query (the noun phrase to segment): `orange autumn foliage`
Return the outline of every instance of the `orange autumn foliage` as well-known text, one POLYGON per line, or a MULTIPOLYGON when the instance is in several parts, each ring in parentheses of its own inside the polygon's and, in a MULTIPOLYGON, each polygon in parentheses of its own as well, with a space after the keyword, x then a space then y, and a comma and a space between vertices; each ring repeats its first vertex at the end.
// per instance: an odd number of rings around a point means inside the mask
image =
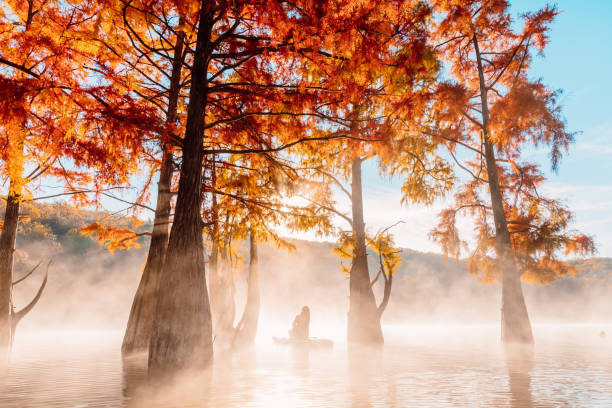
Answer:
POLYGON ((128 250, 132 248, 138 248, 142 247, 139 241, 139 237, 146 234, 140 233, 136 233, 132 228, 109 226, 111 225, 105 225, 98 222, 95 222, 81 229, 81 233, 86 236, 91 236, 95 234, 96 239, 98 243, 105 246, 111 253, 118 249, 123 250, 128 250))
POLYGON ((125 91, 108 85, 100 81, 99 73, 89 65, 98 52, 91 21, 95 21, 97 11, 95 2, 64 3, 55 1, 28 0, 24 2, 6 2, 7 9, 0 16, 0 67, 0 119, 0 176, 11 181, 11 190, 18 194, 33 195, 34 191, 27 185, 40 176, 56 178, 66 186, 65 193, 73 195, 76 204, 90 204, 98 198, 78 192, 84 190, 101 190, 104 186, 128 183, 128 175, 139 169, 134 160, 142 150, 147 134, 165 130, 148 112, 145 105, 139 104, 125 91))

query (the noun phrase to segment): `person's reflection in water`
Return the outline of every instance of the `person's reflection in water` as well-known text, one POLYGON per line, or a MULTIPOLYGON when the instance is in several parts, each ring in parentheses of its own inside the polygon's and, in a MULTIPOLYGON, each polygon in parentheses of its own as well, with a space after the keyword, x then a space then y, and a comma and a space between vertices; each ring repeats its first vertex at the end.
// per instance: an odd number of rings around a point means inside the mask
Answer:
POLYGON ((310 361, 310 349, 306 343, 305 345, 301 346, 292 347, 291 354, 293 363, 293 367, 297 372, 301 372, 309 369, 310 361))
POLYGON ((533 346, 512 344, 505 346, 505 352, 506 364, 508 372, 509 388, 511 399, 511 406, 517 408, 526 408, 533 407, 533 403, 531 391, 531 377, 530 373, 533 366, 533 346))

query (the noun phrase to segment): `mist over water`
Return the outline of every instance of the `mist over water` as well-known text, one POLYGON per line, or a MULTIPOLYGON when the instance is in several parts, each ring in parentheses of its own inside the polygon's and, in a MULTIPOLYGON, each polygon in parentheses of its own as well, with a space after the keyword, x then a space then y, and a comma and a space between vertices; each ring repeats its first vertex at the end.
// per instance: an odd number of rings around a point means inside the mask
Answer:
MULTIPOLYGON (((211 369, 162 384, 151 383, 146 374, 146 356, 122 360, 120 350, 122 335, 145 256, 144 250, 110 253, 96 247, 78 254, 37 244, 26 248, 30 261, 54 256, 48 288, 36 309, 19 325, 10 364, 0 376, 0 407, 318 407, 492 406, 509 407, 612 406, 612 325, 608 324, 609 286, 568 280, 544 287, 524 285, 534 327, 535 345, 533 352, 507 352, 499 340, 499 285, 480 285, 459 266, 438 256, 404 251, 404 262, 399 271, 384 321, 385 346, 381 350, 346 349, 346 313, 348 309, 348 282, 328 244, 298 242, 298 251, 289 253, 262 246, 260 257, 262 307, 256 347, 236 352, 217 352, 211 369), (334 349, 303 350, 274 344, 271 336, 286 336, 292 320, 303 305, 311 306, 311 336, 333 339, 334 349)), ((246 269, 235 270, 237 318, 241 315, 246 294, 246 269)), ((16 302, 25 302, 35 290, 41 277, 39 272, 16 293, 16 302)), ((25 260, 15 274, 28 270, 25 260)))
POLYGON ((119 353, 122 332, 70 332, 21 335, 15 347, 11 365, 1 385, 0 407, 57 407, 78 406, 101 407, 308 407, 327 406, 366 407, 449 406, 549 407, 564 406, 610 406, 612 402, 612 342, 597 336, 602 325, 562 326, 535 326, 536 346, 533 354, 507 352, 499 342, 498 328, 494 326, 405 326, 385 326, 387 343, 382 350, 349 350, 338 338, 334 350, 299 350, 272 344, 267 332, 260 333, 255 348, 232 354, 217 355, 210 371, 190 375, 163 386, 147 383, 145 359, 137 357, 122 361, 119 353))
MULTIPOLYGON (((142 248, 110 253, 103 248, 90 245, 83 249, 60 248, 36 242, 18 244, 21 253, 16 264, 15 277, 19 278, 42 259, 43 264, 30 278, 15 287, 14 300, 17 308, 23 307, 33 296, 41 282, 46 261, 53 257, 47 287, 36 308, 20 323, 17 333, 63 329, 70 330, 124 330, 145 260, 147 243, 142 248)), ((312 310, 311 331, 312 336, 344 338, 346 331, 346 315, 348 311, 348 278, 340 270, 341 261, 331 250, 333 244, 321 242, 295 241, 296 250, 291 252, 276 249, 268 245, 260 245, 260 263, 261 309, 259 322, 260 332, 268 330, 276 335, 286 335, 294 316, 307 304, 312 310)), ((466 264, 444 259, 441 255, 402 250, 403 261, 396 274, 389 304, 383 316, 383 323, 387 325, 416 324, 499 324, 501 291, 498 284, 483 285, 467 273, 466 264)), ((531 320, 536 324, 609 322, 612 293, 612 278, 607 270, 595 274, 583 273, 562 278, 546 286, 523 284, 531 320)), ((244 262, 232 272, 236 288, 236 319, 240 317, 245 303, 248 254, 245 247, 243 251, 244 262)), ((371 275, 377 270, 375 256, 369 257, 371 275)), ((382 294, 382 281, 373 288, 379 301, 382 294)))

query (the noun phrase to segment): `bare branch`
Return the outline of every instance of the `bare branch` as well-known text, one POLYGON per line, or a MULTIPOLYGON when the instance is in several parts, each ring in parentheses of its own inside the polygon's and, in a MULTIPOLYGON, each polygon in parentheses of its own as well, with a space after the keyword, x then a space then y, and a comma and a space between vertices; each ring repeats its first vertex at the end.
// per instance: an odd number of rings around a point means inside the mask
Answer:
POLYGON ((48 263, 44 279, 38 291, 32 301, 26 306, 22 309, 18 311, 11 311, 12 321, 12 329, 13 327, 12 333, 14 333, 16 327, 19 322, 26 314, 30 312, 37 303, 42 295, 47 283, 48 277, 48 271, 53 259, 51 258, 48 263))
POLYGON ((128 188, 130 187, 117 186, 115 187, 111 187, 106 189, 96 190, 76 190, 45 196, 37 197, 29 199, 24 199, 23 202, 31 201, 35 201, 47 199, 54 198, 62 196, 79 194, 84 193, 94 193, 99 194, 97 193, 103 194, 102 191, 108 191, 118 189, 128 188))
POLYGON ((41 260, 38 264, 25 275, 21 278, 13 282, 12 281, 12 286, 14 286, 28 278, 40 265, 42 262, 41 260))

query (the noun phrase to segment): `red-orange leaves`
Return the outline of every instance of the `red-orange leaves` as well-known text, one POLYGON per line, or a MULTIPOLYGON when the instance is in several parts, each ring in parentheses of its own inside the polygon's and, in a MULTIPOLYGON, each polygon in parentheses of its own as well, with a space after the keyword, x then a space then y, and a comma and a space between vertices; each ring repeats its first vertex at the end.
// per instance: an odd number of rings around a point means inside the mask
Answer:
POLYGON ((529 82, 521 80, 505 95, 493 104, 490 111, 491 120, 490 122, 491 138, 504 152, 508 157, 519 158, 519 149, 522 144, 528 143, 535 146, 545 144, 551 146, 551 160, 553 168, 557 168, 562 154, 567 152, 569 146, 574 140, 575 133, 567 131, 565 121, 562 116, 560 107, 558 103, 559 92, 551 90, 539 82, 529 82))
POLYGON ((81 233, 86 236, 90 236, 95 234, 98 244, 106 246, 109 251, 113 252, 118 249, 125 250, 132 248, 139 248, 142 246, 138 241, 139 237, 147 234, 139 233, 130 228, 110 226, 111 225, 104 225, 98 222, 93 223, 81 229, 81 233))

